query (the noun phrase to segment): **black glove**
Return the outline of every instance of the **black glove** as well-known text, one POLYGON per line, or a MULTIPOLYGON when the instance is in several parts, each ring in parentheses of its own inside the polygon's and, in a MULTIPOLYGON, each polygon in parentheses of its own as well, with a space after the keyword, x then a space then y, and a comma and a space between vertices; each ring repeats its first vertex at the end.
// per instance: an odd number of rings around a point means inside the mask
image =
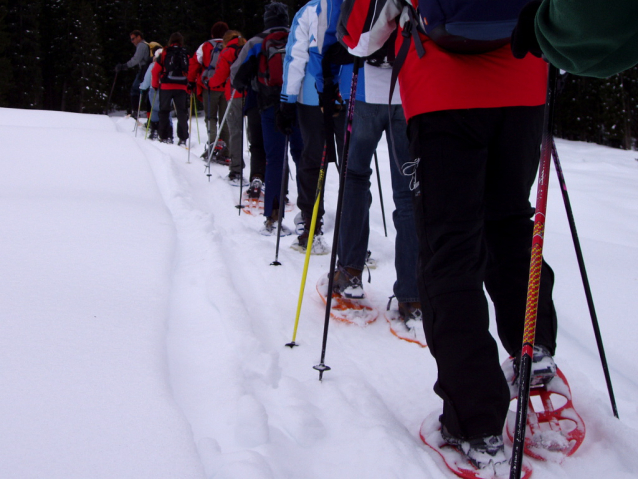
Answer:
POLYGON ((511 40, 511 49, 514 57, 520 59, 524 58, 529 52, 535 56, 540 58, 542 54, 535 32, 535 19, 542 0, 532 0, 522 9, 518 19, 518 22, 512 33, 511 40))
POLYGON ((128 68, 128 66, 124 63, 120 63, 115 66, 115 72, 126 71, 128 68))
POLYGON ((339 91, 338 84, 332 83, 324 84, 324 91, 319 93, 319 104, 323 109, 326 105, 332 109, 332 113, 333 117, 337 117, 342 110, 344 105, 344 102, 339 91))
POLYGON ((188 89, 195 92, 197 84, 196 82, 189 82, 188 85, 188 89))
POLYGON ((279 110, 275 113, 275 123, 278 130, 283 134, 287 136, 291 135, 293 131, 293 127, 296 117, 296 103, 289 103, 281 102, 279 110))

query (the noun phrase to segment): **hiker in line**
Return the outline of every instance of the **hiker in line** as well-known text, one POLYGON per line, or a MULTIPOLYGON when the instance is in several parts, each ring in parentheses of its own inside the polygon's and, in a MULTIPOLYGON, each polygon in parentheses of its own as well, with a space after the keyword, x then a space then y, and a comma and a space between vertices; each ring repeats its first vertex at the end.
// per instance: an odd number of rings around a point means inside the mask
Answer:
POLYGON ((130 90, 130 115, 137 118, 138 106, 139 108, 140 91, 139 87, 146 73, 146 71, 151 62, 151 56, 149 46, 143 39, 143 35, 141 31, 137 30, 133 30, 129 36, 131 41, 136 48, 134 55, 131 59, 124 63, 120 63, 115 66, 115 72, 124 71, 138 66, 138 70, 130 90))
MULTIPOLYGON (((444 400, 440 419, 442 440, 456 447, 477 469, 507 462, 502 434, 510 402, 510 390, 499 361, 498 346, 489 331, 489 315, 484 286, 494 303, 499 337, 507 352, 514 357, 520 355, 525 315, 533 226, 529 194, 538 168, 548 69, 545 62, 532 56, 518 61, 512 54, 508 34, 485 50, 486 44, 467 36, 457 43, 462 31, 449 36, 440 12, 426 10, 435 5, 421 4, 417 15, 425 15, 431 37, 415 30, 405 37, 397 34, 396 52, 404 41, 411 43, 399 75, 404 110, 408 121, 415 215, 420 248, 418 277, 427 345, 437 364, 438 377, 433 390, 444 400), (437 38, 433 27, 443 25, 437 38), (426 51, 419 59, 419 50, 426 51)), ((358 0, 356 13, 352 8, 352 0, 345 1, 341 20, 342 39, 352 53, 365 57, 382 47, 394 30, 405 4, 397 0, 388 0, 374 22, 361 22, 361 16, 379 7, 372 0, 358 0)), ((552 357, 555 352, 557 321, 551 294, 555 276, 546 262, 542 265, 532 380, 550 380, 557 371, 552 357)), ((520 6, 510 0, 504 0, 491 7, 494 12, 511 14, 515 22, 520 6)), ((473 25, 473 17, 462 17, 461 25, 473 25)), ((420 21, 410 22, 416 28, 420 21)))
MULTIPOLYGON (((275 113, 278 109, 282 82, 283 60, 289 27, 288 7, 284 3, 273 2, 265 6, 264 19, 264 31, 249 40, 243 48, 237 60, 231 68, 231 85, 241 91, 254 86, 257 93, 257 98, 262 121, 262 131, 267 160, 264 211, 266 219, 260 234, 271 235, 275 233, 279 216, 284 217, 286 198, 279 198, 283 171, 286 136, 277 130, 275 124, 275 113), (265 59, 262 50, 265 42, 271 41, 280 47, 272 57, 265 59)), ((297 124, 289 136, 290 152, 294 162, 298 162, 304 145, 297 124)), ((290 234, 291 230, 282 226, 282 234, 290 234)))
POLYGON ((189 57, 183 45, 183 36, 178 32, 171 35, 167 46, 163 50, 158 61, 154 64, 152 72, 152 87, 160 90, 159 99, 159 132, 160 142, 173 144, 173 139, 169 125, 169 116, 174 107, 177 113, 177 124, 178 146, 185 146, 189 136, 188 127, 188 81, 187 77, 189 65, 189 57))
MULTIPOLYGON (((208 131, 208 141, 206 150, 201 157, 208 158, 210 149, 215 147, 212 143, 217 136, 218 126, 225 114, 227 103, 224 84, 213 87, 209 86, 208 81, 215 73, 215 68, 223 47, 223 36, 230 29, 224 21, 218 21, 211 27, 211 39, 200 45, 190 62, 188 78, 189 82, 196 85, 197 96, 203 103, 208 131)), ((219 153, 218 158, 228 158, 228 151, 229 135, 228 126, 224 125, 219 137, 224 146, 219 153)))
POLYGON ((230 156, 229 174, 227 180, 232 186, 239 186, 243 181, 243 187, 249 184, 242 177, 242 171, 245 164, 243 157, 243 100, 245 95, 240 92, 235 91, 233 101, 230 101, 233 90, 229 80, 231 67, 238 57, 239 52, 246 42, 239 31, 229 30, 223 36, 223 48, 216 63, 215 72, 208 82, 210 88, 215 88, 221 85, 225 87, 225 98, 228 110, 226 121, 229 133, 229 141, 228 145, 230 156))
MULTIPOLYGON (((298 11, 293 20, 286 48, 281 103, 276 115, 278 130, 285 134, 292 132, 293 125, 298 122, 303 140, 303 151, 297 166, 298 196, 297 205, 302 213, 294 220, 300 224, 297 240, 292 247, 305 254, 309 237, 317 187, 326 140, 325 122, 316 85, 317 77, 321 75, 323 54, 332 44, 336 43, 336 26, 342 0, 332 0, 322 6, 322 0, 311 0, 298 11), (321 8, 330 7, 325 21, 320 22, 321 8)), ((327 253, 329 248, 324 239, 322 230, 324 210, 323 193, 320 200, 318 213, 311 252, 317 254, 327 253)), ((337 107, 338 115, 332 119, 337 153, 341 159, 344 138, 346 109, 339 103, 337 107)), ((349 84, 344 88, 349 91, 349 84)))
MULTIPOLYGON (((148 93, 149 108, 150 116, 150 129, 148 139, 153 140, 158 139, 159 135, 159 91, 152 87, 152 76, 153 64, 148 68, 140 87, 140 94, 148 93)), ((159 44, 153 42, 151 45, 151 52, 153 56, 153 63, 158 61, 163 50, 159 44)), ((172 137, 172 119, 169 115, 170 127, 170 137, 172 137)))

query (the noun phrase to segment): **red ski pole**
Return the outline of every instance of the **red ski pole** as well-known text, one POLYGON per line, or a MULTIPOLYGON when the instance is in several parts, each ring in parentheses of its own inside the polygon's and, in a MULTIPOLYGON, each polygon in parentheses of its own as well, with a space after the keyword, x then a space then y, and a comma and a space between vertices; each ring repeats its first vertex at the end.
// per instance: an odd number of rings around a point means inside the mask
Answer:
POLYGON ((546 215, 549 178, 553 139, 553 120, 555 101, 557 68, 550 64, 549 71, 543 130, 536 205, 526 308, 522 351, 519 367, 519 387, 514 437, 510 473, 510 479, 520 479, 521 475, 528 407, 530 395, 530 384, 537 315, 543 253, 545 219, 546 215))

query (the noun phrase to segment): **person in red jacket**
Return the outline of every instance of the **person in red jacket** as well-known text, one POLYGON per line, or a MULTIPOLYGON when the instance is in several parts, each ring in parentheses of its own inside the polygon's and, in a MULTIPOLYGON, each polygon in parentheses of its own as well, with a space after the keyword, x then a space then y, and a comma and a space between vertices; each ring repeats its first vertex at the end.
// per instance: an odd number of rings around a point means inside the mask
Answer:
POLYGON ((188 79, 187 79, 189 59, 183 44, 183 36, 177 32, 171 35, 168 46, 163 49, 160 59, 154 63, 152 74, 152 87, 159 90, 159 133, 160 141, 166 143, 173 143, 173 139, 170 133, 169 116, 172 109, 172 103, 174 103, 178 118, 177 131, 180 145, 185 145, 189 136, 188 127, 188 79))
POLYGON ((242 128, 243 94, 235 91, 233 102, 230 101, 233 93, 229 79, 231 66, 237 58, 240 50, 246 42, 239 31, 229 30, 223 36, 223 48, 217 61, 214 75, 209 79, 208 84, 210 88, 217 88, 224 85, 228 111, 226 122, 229 133, 229 149, 231 161, 229 168, 228 182, 235 186, 239 186, 241 181, 245 182, 243 186, 248 185, 242 177, 242 170, 244 165, 243 154, 242 128))
MULTIPOLYGON (((545 62, 530 55, 521 61, 513 57, 508 40, 511 30, 495 48, 461 52, 435 38, 436 12, 427 12, 436 2, 409 0, 412 8, 407 8, 403 0, 386 0, 382 6, 371 0, 346 0, 341 11, 340 38, 353 54, 365 57, 382 47, 400 22, 395 50, 403 55, 402 42, 410 42, 399 76, 400 90, 408 127, 412 168, 412 187, 419 246, 418 280, 427 344, 437 363, 438 377, 433 389, 444 400, 440 420, 442 441, 457 447, 479 469, 506 461, 502 433, 510 401, 509 386, 500 365, 497 344, 489 330, 489 312, 485 289, 493 302, 500 341, 513 358, 521 353, 533 229, 530 191, 538 169, 548 69, 545 62), (409 15, 424 15, 431 13, 420 21, 405 22, 409 15), (406 37, 401 34, 404 27, 412 29, 406 37), (428 37, 425 27, 432 29, 428 37)), ((542 263, 532 381, 549 381, 557 369, 552 358, 556 347, 557 318, 552 298, 554 275, 548 264, 542 263)), ((480 48, 482 39, 472 40, 470 36, 461 37, 460 27, 472 24, 459 14, 454 35, 447 40, 464 39, 459 46, 480 48)), ((482 12, 501 12, 491 2, 482 12)), ((501 10, 508 3, 497 2, 501 10)))
MULTIPOLYGON (((209 80, 214 76, 217 63, 223 47, 223 36, 230 29, 223 20, 215 23, 211 29, 211 39, 200 45, 190 63, 188 79, 191 84, 196 84, 197 94, 204 106, 206 123, 208 128, 208 146, 202 157, 207 158, 211 143, 216 140, 218 125, 224 116, 227 104, 224 84, 213 87, 209 85, 209 80)), ((220 134, 220 138, 226 145, 229 141, 228 127, 224 125, 220 134)), ((225 148, 221 153, 222 157, 228 157, 228 152, 225 148)))

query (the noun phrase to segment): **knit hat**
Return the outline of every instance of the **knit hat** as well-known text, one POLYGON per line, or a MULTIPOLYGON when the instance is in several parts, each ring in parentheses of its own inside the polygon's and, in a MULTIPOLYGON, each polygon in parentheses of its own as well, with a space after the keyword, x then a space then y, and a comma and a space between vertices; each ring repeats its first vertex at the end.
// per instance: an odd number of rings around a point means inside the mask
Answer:
POLYGON ((275 27, 288 27, 289 25, 288 6, 282 3, 273 1, 273 2, 265 6, 264 19, 264 23, 265 29, 269 29, 275 27))
POLYGON ((224 22, 223 21, 219 21, 215 23, 211 29, 211 34, 212 38, 222 38, 224 35, 229 29, 228 25, 224 22))

